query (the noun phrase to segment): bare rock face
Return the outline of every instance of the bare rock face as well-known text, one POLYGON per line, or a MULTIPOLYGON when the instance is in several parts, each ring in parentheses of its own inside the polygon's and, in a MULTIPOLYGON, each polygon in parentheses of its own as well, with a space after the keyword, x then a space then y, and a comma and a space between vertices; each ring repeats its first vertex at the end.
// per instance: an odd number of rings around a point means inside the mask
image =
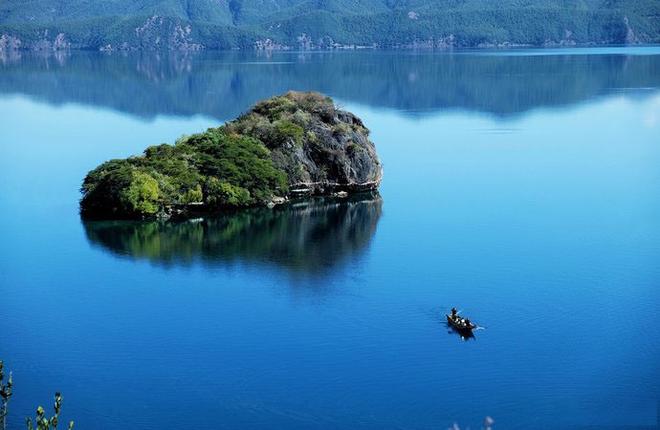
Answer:
POLYGON ((2 34, 0 37, 0 52, 8 51, 17 50, 21 48, 22 42, 19 38, 6 34, 2 34))
POLYGON ((337 108, 331 98, 312 92, 296 92, 292 91, 259 103, 247 113, 227 125, 229 131, 254 137, 263 142, 271 151, 271 156, 276 167, 285 171, 289 181, 289 192, 292 196, 303 194, 325 194, 343 191, 350 192, 377 189, 382 178, 382 165, 378 158, 374 144, 369 138, 369 131, 358 117, 351 113, 337 108))
POLYGON ((14 51, 22 49, 28 49, 34 51, 65 51, 71 49, 71 44, 64 33, 57 33, 53 38, 47 29, 41 32, 40 31, 36 38, 29 41, 29 43, 25 43, 18 37, 7 34, 0 34, 0 52, 5 52, 14 51))
POLYGON ((147 19, 147 20, 134 30, 137 42, 137 46, 141 49, 165 49, 193 51, 203 49, 203 45, 195 42, 191 35, 192 29, 190 24, 185 24, 177 20, 156 15, 147 19))

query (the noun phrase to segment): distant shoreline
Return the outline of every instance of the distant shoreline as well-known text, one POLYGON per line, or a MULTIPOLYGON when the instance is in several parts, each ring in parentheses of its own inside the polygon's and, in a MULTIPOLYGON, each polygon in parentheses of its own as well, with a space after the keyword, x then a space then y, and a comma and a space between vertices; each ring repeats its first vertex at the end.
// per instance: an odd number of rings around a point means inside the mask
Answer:
POLYGON ((78 47, 54 48, 23 47, 13 48, 7 48, 0 44, 0 53, 44 53, 95 52, 111 54, 116 53, 155 53, 160 54, 169 53, 222 52, 267 52, 312 53, 351 52, 362 51, 387 52, 408 51, 439 52, 455 52, 536 50, 582 49, 595 48, 660 48, 660 43, 627 44, 594 43, 568 44, 559 43, 539 45, 529 44, 482 44, 475 46, 452 46, 446 47, 432 46, 422 43, 417 44, 413 43, 394 46, 343 45, 338 47, 326 48, 304 48, 288 46, 262 48, 258 47, 239 47, 230 49, 201 47, 193 49, 184 49, 163 47, 159 48, 146 48, 108 49, 82 46, 78 47))
POLYGON ((293 47, 269 49, 245 48, 221 49, 217 48, 185 49, 170 49, 166 48, 154 49, 143 48, 139 49, 116 49, 108 50, 85 47, 80 47, 61 49, 32 49, 28 48, 4 49, 0 46, 0 55, 34 54, 41 55, 58 55, 76 53, 95 53, 111 55, 116 54, 145 54, 152 53, 158 55, 194 54, 203 52, 210 53, 262 53, 268 55, 274 53, 307 54, 315 54, 353 52, 378 52, 389 53, 402 52, 451 53, 525 51, 543 51, 581 49, 637 49, 660 48, 660 43, 630 44, 604 44, 588 43, 586 44, 564 45, 499 45, 477 46, 447 47, 430 47, 421 45, 413 46, 381 47, 377 46, 373 47, 361 46, 352 48, 312 49, 302 49, 293 47))

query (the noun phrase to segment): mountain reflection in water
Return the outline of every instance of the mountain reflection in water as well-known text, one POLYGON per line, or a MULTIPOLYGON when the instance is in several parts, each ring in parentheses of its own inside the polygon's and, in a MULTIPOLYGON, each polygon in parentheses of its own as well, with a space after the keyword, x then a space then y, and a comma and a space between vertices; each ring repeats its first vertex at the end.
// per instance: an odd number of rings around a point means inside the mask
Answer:
POLYGON ((293 272, 320 273, 330 269, 345 260, 362 252, 368 245, 375 232, 382 210, 382 200, 377 193, 366 193, 346 199, 318 198, 273 208, 255 208, 212 217, 177 222, 149 221, 84 221, 86 235, 91 244, 98 245, 112 253, 138 260, 145 259, 162 266, 190 265, 198 261, 208 265, 219 265, 236 262, 275 264, 293 272))
POLYGON ((451 53, 374 52, 306 53, 275 52, 269 55, 249 52, 153 53, 124 53, 106 54, 82 52, 35 55, 18 53, 0 55, 0 94, 25 94, 56 105, 73 102, 108 108, 145 118, 153 118, 159 115, 191 116, 202 115, 222 120, 232 119, 257 101, 292 89, 321 91, 342 101, 401 111, 411 116, 427 116, 442 110, 455 109, 487 113, 501 117, 517 115, 537 108, 567 106, 603 96, 621 93, 622 89, 660 87, 660 55, 632 55, 604 47, 594 55, 579 55, 586 50, 538 50, 545 55, 508 55, 518 51, 470 51, 451 53))

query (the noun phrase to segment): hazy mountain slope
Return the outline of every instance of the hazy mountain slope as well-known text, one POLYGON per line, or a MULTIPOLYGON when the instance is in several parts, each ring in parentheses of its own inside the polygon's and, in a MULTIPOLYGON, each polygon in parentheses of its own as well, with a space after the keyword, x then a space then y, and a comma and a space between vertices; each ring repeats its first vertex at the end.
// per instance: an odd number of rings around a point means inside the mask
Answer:
POLYGON ((449 45, 465 47, 504 44, 533 45, 538 46, 560 44, 619 44, 658 40, 657 32, 649 34, 649 27, 639 24, 635 27, 645 31, 634 31, 630 34, 623 15, 613 10, 573 10, 570 14, 558 9, 537 8, 447 11, 439 10, 431 5, 425 5, 412 11, 397 10, 370 15, 337 15, 318 11, 271 23, 263 30, 269 30, 278 35, 278 39, 288 40, 301 33, 306 33, 313 41, 326 36, 337 42, 352 41, 366 45, 375 44, 389 46, 410 45, 414 44, 441 47, 449 45))
POLYGON ((228 3, 222 0, 102 0, 4 0, 0 4, 0 18, 3 23, 13 23, 17 24, 32 23, 50 24, 83 21, 95 18, 106 17, 129 17, 158 15, 195 22, 207 22, 217 24, 227 24, 232 23, 232 16, 228 3))
POLYGON ((547 45, 649 43, 660 42, 660 0, 502 0, 495 2, 488 0, 145 0, 137 2, 132 0, 3 0, 0 4, 0 48, 57 49, 72 47, 98 49, 157 49, 248 48, 258 45, 275 48, 288 47, 322 48, 340 45, 413 46, 479 46, 515 44, 540 46, 547 45))

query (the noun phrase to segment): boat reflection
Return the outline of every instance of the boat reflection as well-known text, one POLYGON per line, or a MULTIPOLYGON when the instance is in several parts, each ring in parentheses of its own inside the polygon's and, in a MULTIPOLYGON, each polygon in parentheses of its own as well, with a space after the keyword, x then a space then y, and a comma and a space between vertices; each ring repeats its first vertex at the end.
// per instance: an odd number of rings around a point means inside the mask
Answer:
POLYGON ((292 272, 321 273, 331 270, 341 262, 364 251, 375 232, 382 210, 382 198, 376 193, 366 193, 343 199, 324 197, 289 204, 273 208, 254 208, 207 218, 182 221, 82 221, 89 242, 115 255, 137 260, 147 260, 161 266, 185 266, 197 263, 220 266, 233 263, 264 264, 276 265, 292 272))
POLYGON ((473 332, 474 331, 470 331, 460 330, 448 323, 446 323, 447 331, 448 334, 457 335, 464 341, 467 341, 471 339, 476 340, 476 338, 473 332))

